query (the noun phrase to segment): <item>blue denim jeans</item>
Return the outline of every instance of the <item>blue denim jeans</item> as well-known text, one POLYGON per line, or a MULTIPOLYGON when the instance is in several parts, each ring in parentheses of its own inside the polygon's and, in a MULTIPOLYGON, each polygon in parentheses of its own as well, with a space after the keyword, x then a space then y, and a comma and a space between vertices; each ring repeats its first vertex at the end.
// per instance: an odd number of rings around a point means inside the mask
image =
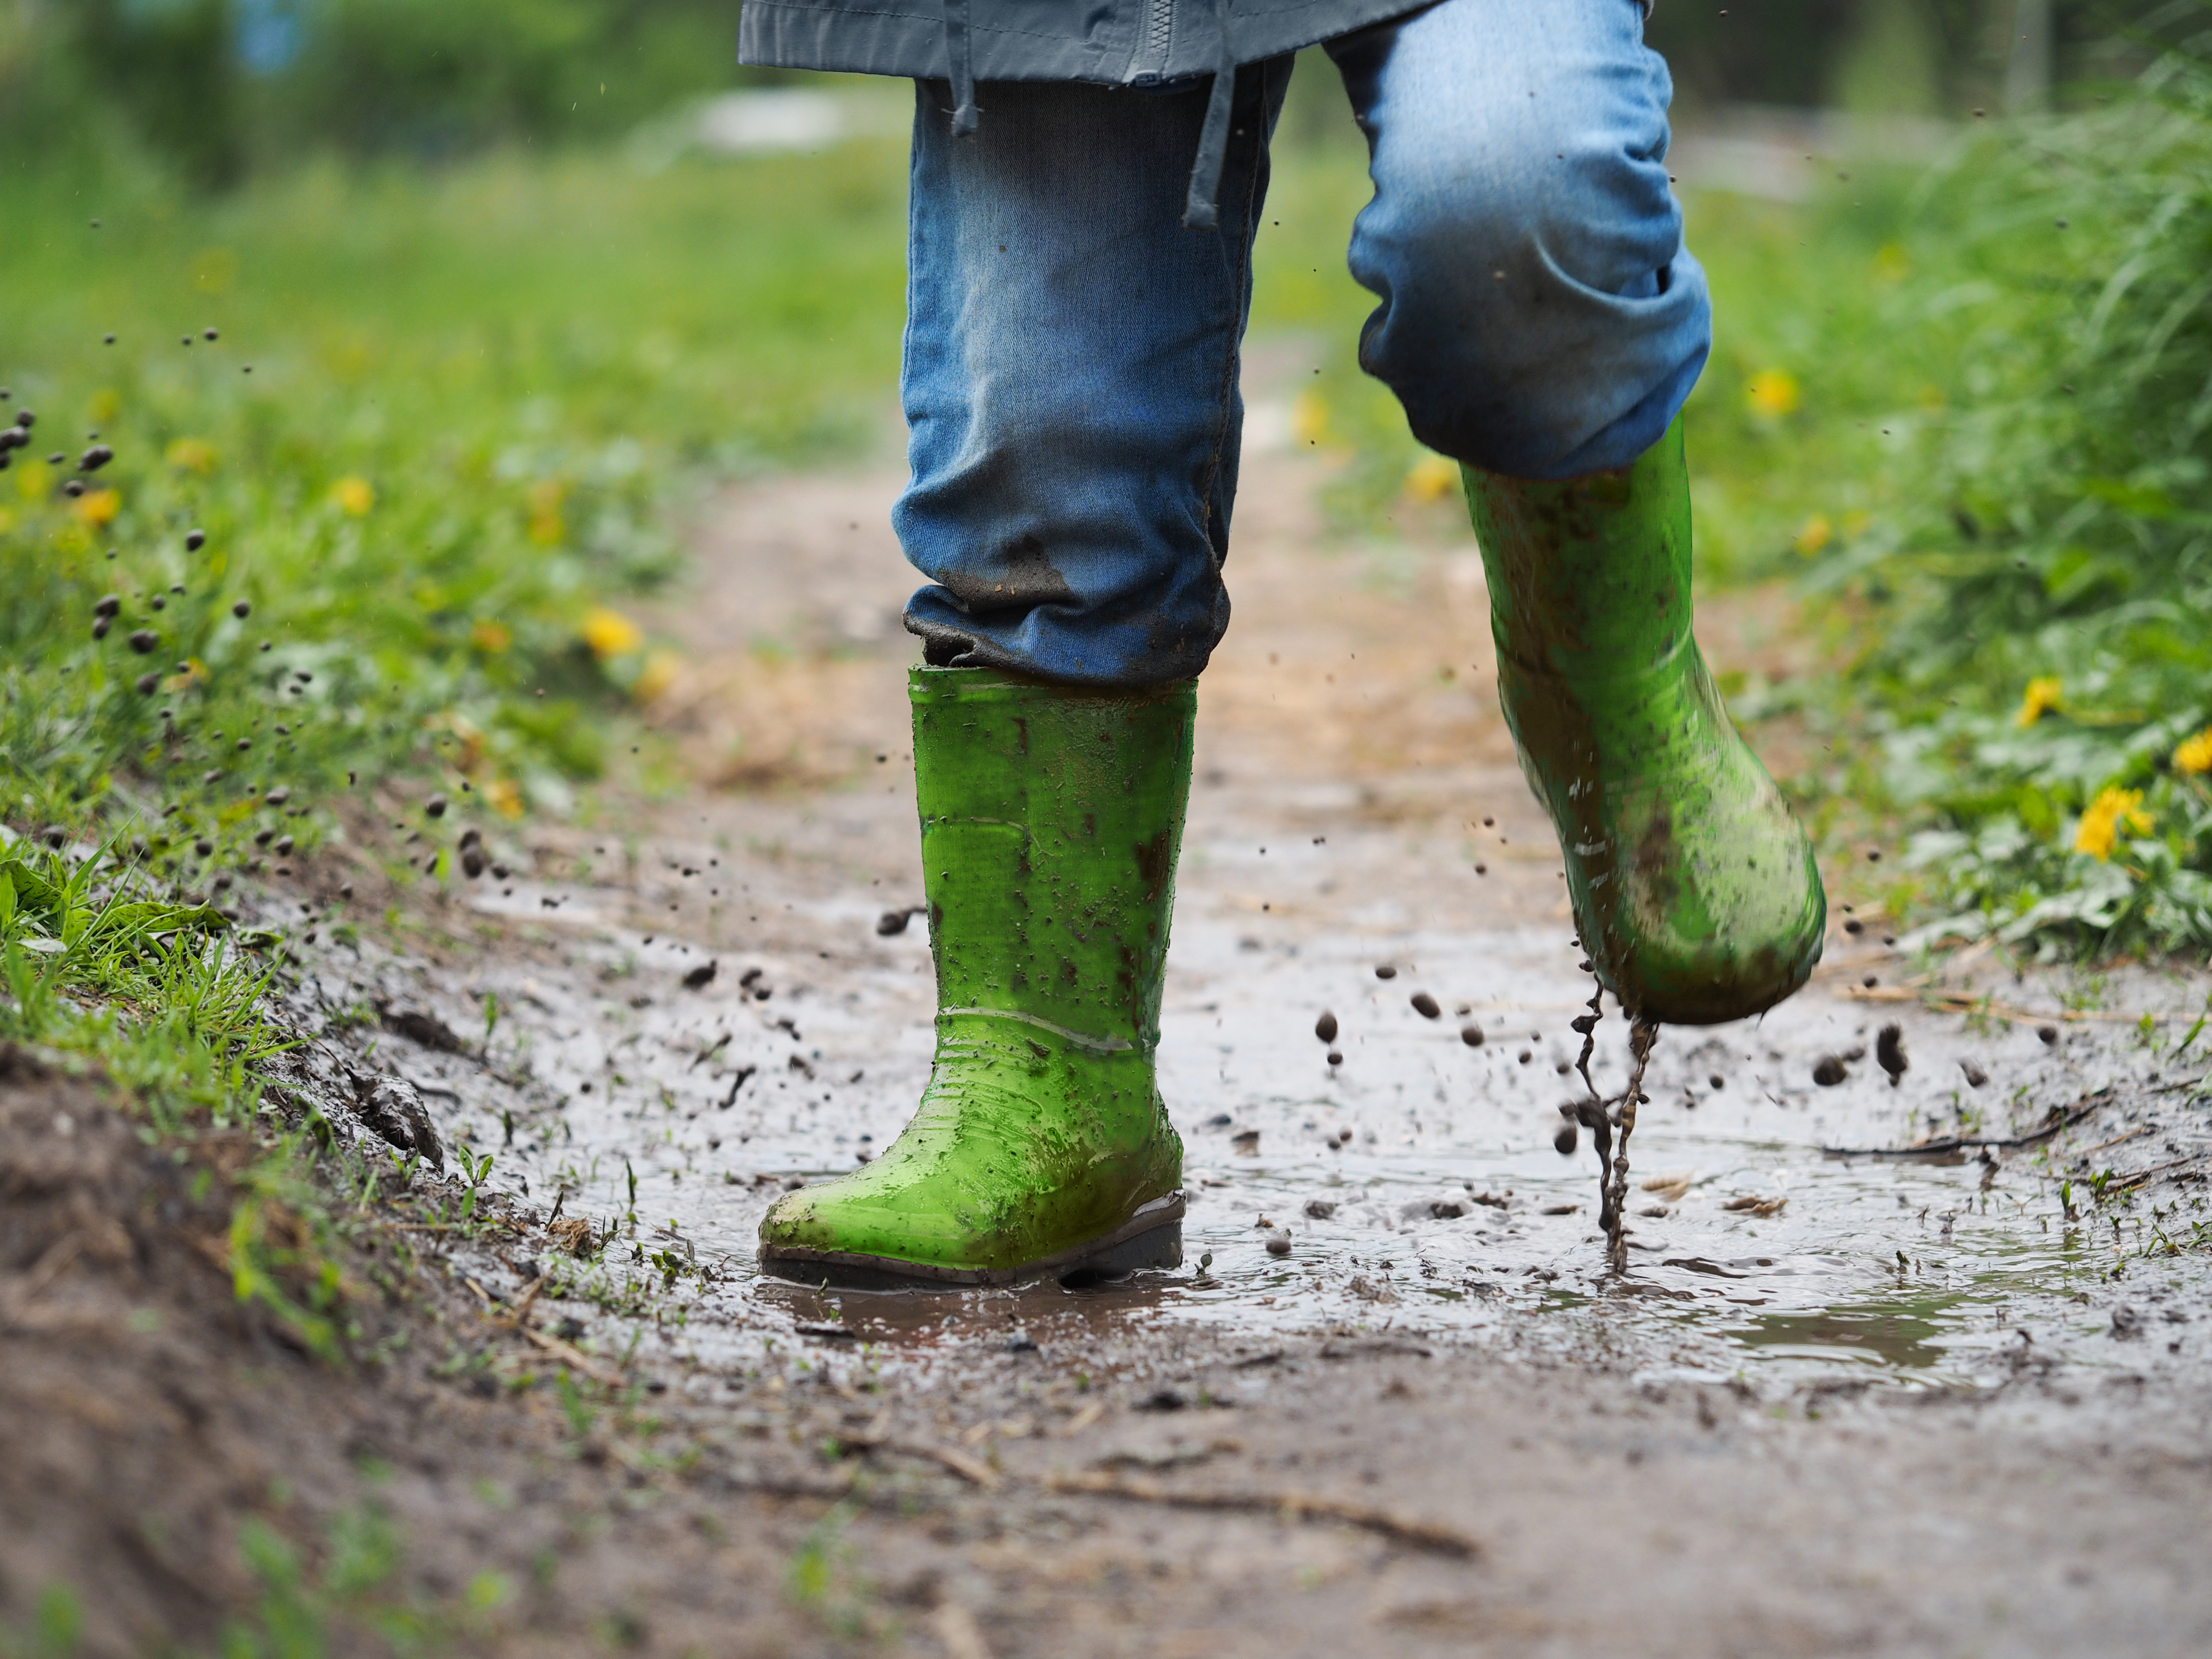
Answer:
MULTIPOLYGON (((992 665, 1084 685, 1146 685, 1196 676, 1227 627, 1223 575, 1240 450, 1239 351, 1268 175, 1268 143, 1291 68, 1281 58, 1247 65, 1239 75, 1215 231, 1182 228, 1186 181, 1208 98, 1204 86, 1148 93, 1077 82, 999 82, 981 88, 981 131, 953 138, 945 82, 919 82, 911 168, 908 318, 902 378, 913 477, 893 516, 908 558, 932 580, 910 601, 906 621, 938 665, 992 665)), ((1664 168, 1671 82, 1663 60, 1643 43, 1641 0, 1443 0, 1429 9, 1328 43, 1370 148, 1374 195, 1351 229, 1350 270, 1380 301, 1362 330, 1359 362, 1397 394, 1420 441, 1474 467, 1551 480, 1625 465, 1658 440, 1687 395, 1710 350, 1710 301, 1664 168)))

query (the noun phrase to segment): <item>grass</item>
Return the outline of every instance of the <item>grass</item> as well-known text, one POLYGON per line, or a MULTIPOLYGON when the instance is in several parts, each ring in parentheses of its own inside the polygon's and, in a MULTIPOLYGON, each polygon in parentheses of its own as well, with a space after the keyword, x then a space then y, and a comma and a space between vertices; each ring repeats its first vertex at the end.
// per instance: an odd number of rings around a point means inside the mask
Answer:
MULTIPOLYGON (((39 420, 0 483, 0 574, 12 596, 0 629, 0 812, 20 823, 113 823, 177 805, 198 830, 227 830, 275 786, 298 808, 395 772, 431 775, 453 793, 483 791, 494 811, 562 810, 602 768, 622 703, 666 674, 619 606, 675 568, 669 518, 701 480, 849 449, 880 426, 896 355, 902 178, 891 148, 868 143, 793 162, 635 172, 617 159, 493 157, 441 177, 314 169, 210 202, 137 177, 92 186, 20 174, 0 187, 0 213, 22 233, 0 250, 11 307, 0 325, 0 383, 39 420), (89 476, 74 470, 94 431, 116 458, 89 476), (104 641, 91 637, 98 601, 113 594, 120 610, 104 641), (156 636, 143 657, 125 642, 143 629, 156 636)), ((312 811, 293 826, 304 840, 329 820, 312 811)))

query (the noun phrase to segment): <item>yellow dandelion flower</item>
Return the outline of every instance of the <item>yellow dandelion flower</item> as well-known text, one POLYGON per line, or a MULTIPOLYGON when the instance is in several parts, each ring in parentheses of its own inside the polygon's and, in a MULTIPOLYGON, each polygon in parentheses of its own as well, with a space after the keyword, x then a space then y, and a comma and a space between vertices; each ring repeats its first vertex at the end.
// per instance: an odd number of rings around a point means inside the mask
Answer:
POLYGON ((638 702, 648 704, 656 701, 674 684, 683 665, 681 658, 673 652, 658 651, 650 654, 638 677, 630 688, 631 695, 638 702))
POLYGON ((584 640, 595 656, 603 661, 637 650, 642 642, 642 633, 634 623, 621 613, 605 606, 594 606, 587 613, 581 630, 584 640))
POLYGON ((520 789, 512 779, 495 779, 487 785, 483 792, 486 799, 494 811, 507 819, 519 819, 524 813, 524 802, 520 789))
POLYGON ((1763 416, 1778 419, 1792 414, 1800 407, 1802 394, 1797 380, 1785 370, 1768 369, 1753 375, 1746 386, 1746 398, 1752 410, 1763 416))
POLYGON ((76 501, 71 510, 80 522, 91 528, 101 528, 111 523, 119 512, 120 495, 115 489, 108 488, 91 491, 76 501))
POLYGON ((1317 392, 1309 390, 1300 393, 1294 401, 1291 412, 1291 426, 1294 438, 1298 444, 1308 447, 1316 446, 1328 434, 1328 413, 1326 403, 1317 392))
POLYGON ((367 514, 375 504, 376 494, 374 488, 368 481, 356 476, 349 476, 337 481, 331 491, 331 501, 349 515, 360 516, 367 514))
POLYGON ((1445 457, 1431 453, 1422 456, 1409 471, 1405 483, 1406 494, 1416 502, 1429 503, 1442 500, 1456 493, 1462 482, 1458 464, 1445 457))
POLYGON ((2062 682, 2057 677, 2033 678, 2027 685, 2016 719, 2016 725, 2024 727, 2034 725, 2045 714, 2062 708, 2062 682))
POLYGON ((2108 860, 2123 829, 2146 834, 2152 827, 2152 817, 2142 809, 2142 791, 2106 787, 2081 816, 2073 848, 2103 861, 2108 860))
POLYGON ((1815 514, 1808 519, 1794 539, 1793 545, 1800 554, 1809 556, 1818 553, 1832 540, 1834 533, 1833 526, 1825 515, 1815 514))
POLYGON ((471 644, 477 648, 491 655, 506 652, 512 644, 512 631, 503 624, 489 619, 481 619, 473 624, 470 636, 471 644))
POLYGON ((165 461, 173 470, 205 475, 212 471, 217 461, 217 454, 212 445, 204 440, 194 438, 179 438, 171 442, 165 452, 165 461))
POLYGON ((2212 727, 2209 727, 2183 742, 2175 750, 2172 758, 2173 765, 2185 774, 2197 775, 2212 772, 2212 727))

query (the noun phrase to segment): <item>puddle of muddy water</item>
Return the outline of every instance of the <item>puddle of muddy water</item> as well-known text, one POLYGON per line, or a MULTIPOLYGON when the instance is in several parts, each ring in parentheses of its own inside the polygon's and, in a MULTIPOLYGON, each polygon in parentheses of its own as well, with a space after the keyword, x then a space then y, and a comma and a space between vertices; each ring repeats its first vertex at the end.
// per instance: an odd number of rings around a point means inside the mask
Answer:
MULTIPOLYGON (((623 1226, 614 1272, 652 1273, 642 1256, 712 1267, 716 1283, 682 1290, 685 1315, 664 1340, 708 1366, 757 1361, 765 1339, 841 1346, 840 1328, 873 1345, 879 1363, 925 1363, 941 1343, 1003 1326, 1041 1340, 1109 1343, 1140 1329, 1202 1328, 1251 1345, 1291 1332, 1492 1343, 1626 1358, 1647 1374, 1946 1384, 2002 1377, 2031 1349, 2111 1365, 2127 1359, 2084 1296, 2145 1243, 2138 1217, 2065 1218, 2053 1156, 2090 1143, 2077 1130, 2044 1151, 1949 1164, 1825 1157, 1822 1146, 1896 1146, 1935 1128, 2011 1133, 2109 1084, 2144 1083, 2147 1055, 2110 1034, 2077 1033, 2049 1045, 2022 1025, 1973 1034, 1955 1017, 1855 1004, 1817 987, 1756 1023, 1662 1034, 1633 1148, 1628 1274, 1604 1271, 1595 1158, 1553 1150, 1577 1041, 1567 1023, 1589 994, 1565 929, 1426 933, 1386 912, 1331 936, 1255 939, 1246 914, 1201 894, 1178 908, 1161 1082, 1188 1145, 1184 1269, 1111 1286, 952 1295, 817 1294, 760 1276, 751 1261, 755 1224, 785 1186, 848 1170, 898 1133, 927 1074, 931 987, 923 928, 878 938, 872 902, 778 902, 789 927, 837 948, 744 955, 623 929, 585 895, 568 900, 566 943, 551 963, 487 960, 433 988, 460 1007, 490 992, 521 1012, 505 1062, 526 1085, 490 1088, 471 1061, 406 1050, 450 1137, 499 1152, 494 1182, 623 1226), (1899 1019, 1912 1067, 1894 1087, 1871 1058, 1877 1028, 1899 1019), (1339 1019, 1336 1066, 1312 1029, 1323 1008, 1339 1019), (1816 1059, 1844 1056, 1844 1082, 1815 1085, 1816 1059), (714 977, 694 989, 683 979, 713 959, 714 977), (1974 1088, 1962 1060, 1997 1079, 1974 1088)), ((1627 1023, 1609 1005, 1593 1071, 1602 1090, 1626 1079, 1627 1023)), ((2124 1271, 2203 1297, 2208 1274, 2187 1257, 2124 1271)), ((550 915, 526 889, 498 907, 550 915)))

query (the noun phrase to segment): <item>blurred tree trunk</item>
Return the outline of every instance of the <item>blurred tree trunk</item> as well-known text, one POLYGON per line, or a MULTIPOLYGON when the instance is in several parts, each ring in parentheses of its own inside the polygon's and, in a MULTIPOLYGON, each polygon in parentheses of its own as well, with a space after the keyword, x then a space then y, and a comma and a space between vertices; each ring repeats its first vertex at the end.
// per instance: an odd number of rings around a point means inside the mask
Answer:
POLYGON ((2013 114, 2040 111, 2047 106, 2051 85, 2054 40, 2054 10, 2052 0, 2015 0, 2008 53, 2004 86, 2006 107, 2013 114))

